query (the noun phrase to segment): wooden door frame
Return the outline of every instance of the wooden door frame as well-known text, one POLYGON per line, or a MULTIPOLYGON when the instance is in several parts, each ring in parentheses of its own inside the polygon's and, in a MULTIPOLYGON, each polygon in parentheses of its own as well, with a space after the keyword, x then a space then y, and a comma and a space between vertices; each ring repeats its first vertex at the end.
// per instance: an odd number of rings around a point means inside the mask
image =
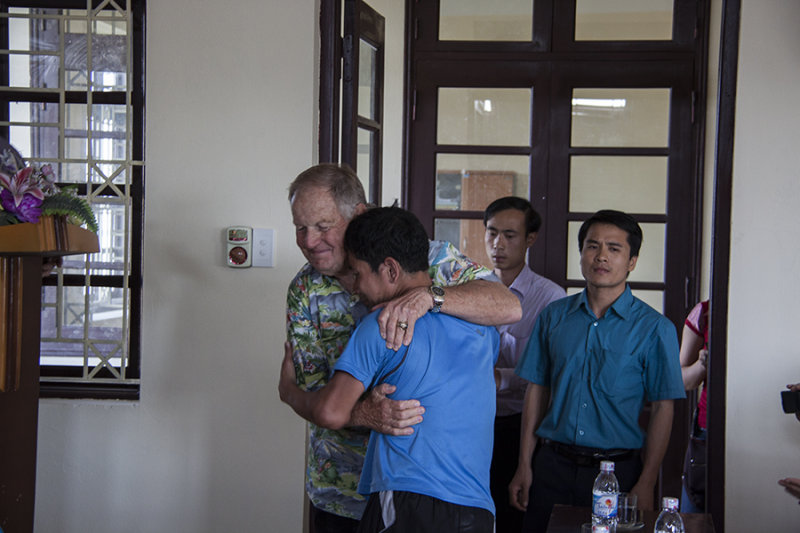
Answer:
POLYGON ((707 509, 713 516, 716 532, 725 533, 725 476, 726 392, 728 308, 730 258, 733 166, 738 58, 741 0, 723 0, 722 7, 716 140, 713 213, 712 228, 713 233, 711 259, 709 359, 708 382, 708 406, 707 487, 712 488, 707 493, 707 509))

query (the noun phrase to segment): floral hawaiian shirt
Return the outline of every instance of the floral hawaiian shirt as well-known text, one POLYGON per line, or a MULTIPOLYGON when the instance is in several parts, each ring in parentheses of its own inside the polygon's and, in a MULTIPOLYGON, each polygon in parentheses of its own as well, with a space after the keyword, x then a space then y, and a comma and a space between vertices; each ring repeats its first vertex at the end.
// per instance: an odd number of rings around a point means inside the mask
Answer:
MULTIPOLYGON (((357 323, 369 311, 355 295, 349 294, 335 278, 320 274, 307 263, 296 276, 289 287, 287 299, 287 322, 288 338, 292 345, 298 385, 305 390, 316 390, 325 385, 332 376, 334 367, 357 323)), ((307 454, 306 491, 313 505, 319 509, 338 515, 356 519, 361 517, 367 500, 357 490, 370 431, 364 428, 347 428, 336 431, 309 424, 310 429, 307 454)), ((429 255, 429 272, 434 284, 443 286, 460 284, 477 279, 498 280, 490 270, 474 263, 445 241, 431 241, 429 255)))

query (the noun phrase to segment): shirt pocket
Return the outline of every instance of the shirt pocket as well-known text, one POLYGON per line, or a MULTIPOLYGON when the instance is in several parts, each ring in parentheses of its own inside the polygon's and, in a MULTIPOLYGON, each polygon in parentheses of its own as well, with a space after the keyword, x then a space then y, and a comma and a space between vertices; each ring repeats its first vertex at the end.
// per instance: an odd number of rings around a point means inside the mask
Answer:
POLYGON ((594 385, 597 390, 609 397, 626 396, 632 391, 641 388, 642 373, 638 366, 636 357, 630 353, 607 349, 602 349, 598 358, 598 367, 595 374, 594 385))

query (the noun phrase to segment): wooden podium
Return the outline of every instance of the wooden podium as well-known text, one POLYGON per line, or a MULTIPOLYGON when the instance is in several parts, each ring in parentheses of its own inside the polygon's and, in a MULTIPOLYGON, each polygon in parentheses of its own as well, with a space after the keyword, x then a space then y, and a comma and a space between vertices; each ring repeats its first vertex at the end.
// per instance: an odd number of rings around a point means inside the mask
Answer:
POLYGON ((67 223, 64 217, 42 217, 39 223, 0 226, 0 528, 7 533, 33 533, 38 420, 40 330, 41 326, 42 268, 44 258, 99 251, 97 234, 67 223))

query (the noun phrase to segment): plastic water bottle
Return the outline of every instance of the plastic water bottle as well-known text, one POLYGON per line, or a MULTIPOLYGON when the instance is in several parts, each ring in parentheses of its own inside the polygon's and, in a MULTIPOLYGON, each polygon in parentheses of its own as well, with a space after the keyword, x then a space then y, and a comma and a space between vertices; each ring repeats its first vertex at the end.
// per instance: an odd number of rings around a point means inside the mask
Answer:
POLYGON ((594 482, 593 488, 592 523, 596 525, 608 526, 608 530, 612 532, 616 530, 618 506, 618 501, 619 487, 617 479, 614 473, 614 462, 610 461, 602 461, 600 465, 600 472, 594 482))
POLYGON ((678 498, 670 497, 664 497, 662 500, 662 509, 655 523, 654 533, 685 533, 684 525, 681 517, 678 511, 679 506, 679 502, 678 498))

